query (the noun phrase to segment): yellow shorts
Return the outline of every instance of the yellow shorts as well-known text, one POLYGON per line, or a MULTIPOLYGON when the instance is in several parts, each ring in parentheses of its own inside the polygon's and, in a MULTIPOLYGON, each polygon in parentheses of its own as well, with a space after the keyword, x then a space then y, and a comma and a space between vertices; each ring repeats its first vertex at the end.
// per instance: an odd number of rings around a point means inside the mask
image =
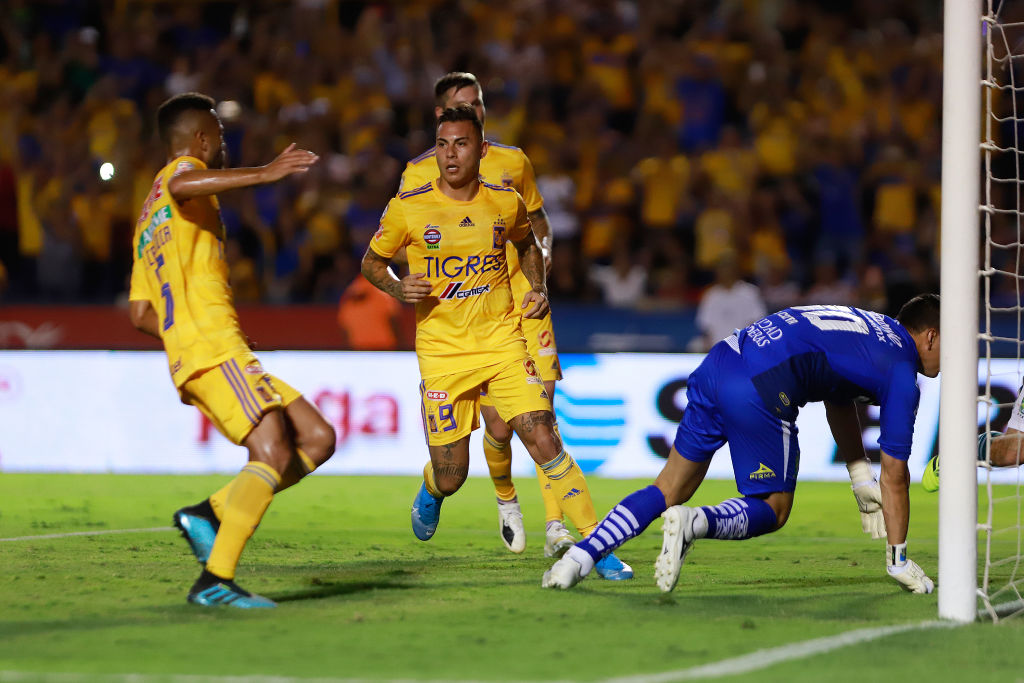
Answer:
MULTIPOLYGON (((563 376, 558 358, 550 313, 541 319, 521 319, 523 332, 526 339, 529 354, 535 361, 539 377, 544 382, 561 380, 563 376)), ((481 393, 481 404, 494 407, 494 403, 486 390, 481 393)))
POLYGON ((181 402, 197 407, 225 437, 236 444, 241 444, 266 413, 275 408, 285 407, 301 396, 298 391, 265 371, 254 354, 245 352, 195 376, 179 388, 181 402))
POLYGON ((468 435, 479 426, 479 407, 482 390, 486 390, 491 403, 505 422, 521 414, 536 411, 551 411, 551 403, 533 360, 528 357, 502 365, 496 365, 425 379, 420 385, 424 426, 428 444, 434 446, 452 443, 468 435))
POLYGON ((563 378, 557 352, 551 316, 549 312, 543 319, 522 319, 522 327, 530 356, 535 360, 542 381, 557 381, 563 378))

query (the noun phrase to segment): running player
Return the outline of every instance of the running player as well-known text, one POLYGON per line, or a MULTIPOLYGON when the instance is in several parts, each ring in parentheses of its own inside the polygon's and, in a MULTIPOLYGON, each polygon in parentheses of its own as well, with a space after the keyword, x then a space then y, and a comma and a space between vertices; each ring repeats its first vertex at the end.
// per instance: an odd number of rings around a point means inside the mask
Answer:
POLYGON ((218 192, 276 181, 292 174, 305 172, 319 157, 293 145, 264 167, 224 169, 223 131, 211 98, 197 93, 184 93, 165 101, 157 112, 157 126, 167 154, 167 164, 157 175, 134 232, 130 314, 134 326, 162 341, 167 354, 171 377, 183 403, 196 406, 230 441, 247 447, 249 462, 230 483, 199 504, 176 511, 173 519, 204 568, 188 594, 188 602, 206 606, 223 605, 245 608, 274 607, 272 600, 245 591, 233 581, 242 550, 259 523, 274 494, 296 483, 332 456, 336 434, 317 409, 290 386, 267 373, 251 351, 236 317, 224 253, 224 232, 216 196, 218 192))
MULTIPOLYGON (((481 410, 485 426, 483 442, 485 458, 495 488, 499 515, 499 536, 510 551, 520 553, 525 549, 526 537, 521 511, 511 473, 511 426, 500 419, 489 396, 484 394, 481 399, 481 410)), ((534 232, 539 241, 546 273, 550 266, 552 239, 543 200, 537 189, 532 165, 521 149, 489 141, 487 150, 481 161, 480 174, 484 182, 513 188, 523 197, 534 232)), ((562 378, 550 312, 539 318, 523 318, 521 322, 529 353, 537 364, 539 374, 552 401, 555 395, 555 382, 562 378)), ((444 109, 462 103, 471 104, 483 125, 486 114, 482 90, 476 76, 466 72, 451 72, 435 82, 435 116, 439 117, 444 109)), ((538 465, 537 473, 545 508, 546 523, 544 552, 546 557, 560 557, 576 541, 563 524, 563 511, 538 465)), ((403 174, 400 189, 419 187, 439 177, 434 150, 430 149, 409 162, 403 174)), ((531 286, 520 269, 516 250, 511 243, 506 248, 514 301, 519 301, 531 286)), ((607 567, 607 578, 625 578, 612 567, 607 567)))
POLYGON ((434 160, 441 176, 392 198, 363 259, 362 273, 371 283, 401 301, 415 303, 417 320, 416 349, 420 367, 422 408, 431 461, 424 469, 424 480, 412 508, 412 527, 418 539, 428 540, 435 532, 443 499, 459 490, 468 473, 470 433, 479 426, 480 391, 485 388, 502 422, 511 424, 577 528, 586 535, 597 523, 584 475, 564 449, 555 429, 549 396, 521 333, 520 319, 542 319, 548 309, 542 257, 522 197, 513 189, 480 181, 479 165, 489 146, 473 106, 461 104, 440 113, 434 160), (508 272, 506 242, 515 246, 523 275, 530 284, 521 299, 513 300, 508 272), (390 259, 405 246, 411 274, 399 280, 387 268, 390 259))
POLYGON ((543 587, 570 588, 581 580, 601 556, 642 532, 659 514, 665 518, 663 547, 654 568, 657 586, 666 593, 675 587, 684 558, 697 538, 745 539, 773 532, 784 525, 792 508, 799 464, 796 418, 800 406, 813 401, 824 401, 828 422, 841 451, 864 451, 854 401, 865 400, 880 404, 881 498, 887 536, 887 573, 909 592, 930 593, 935 586, 922 569, 905 555, 909 514, 909 471, 907 465, 920 393, 916 383, 917 372, 934 378, 939 372, 939 297, 926 293, 906 303, 895 320, 884 315, 844 306, 804 306, 786 309, 765 318, 717 343, 689 378, 687 392, 688 404, 666 464, 653 485, 625 497, 604 519, 592 535, 575 545, 542 577, 543 587), (714 453, 728 441, 739 496, 715 506, 683 507, 701 484, 714 453))

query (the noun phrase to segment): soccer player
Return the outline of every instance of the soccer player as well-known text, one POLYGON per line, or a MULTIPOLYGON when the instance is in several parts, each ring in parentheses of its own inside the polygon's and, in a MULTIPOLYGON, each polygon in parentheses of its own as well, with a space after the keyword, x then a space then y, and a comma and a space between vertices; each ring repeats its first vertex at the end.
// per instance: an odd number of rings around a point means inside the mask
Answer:
POLYGON ((542 586, 568 589, 583 579, 601 556, 642 532, 659 515, 665 517, 663 547, 654 567, 657 586, 666 593, 675 587, 684 558, 697 538, 746 539, 775 531, 784 525, 793 505, 799 462, 796 420, 799 408, 808 402, 824 401, 829 424, 841 453, 864 452, 854 401, 865 400, 880 404, 881 498, 887 533, 886 570, 905 590, 930 594, 935 584, 905 553, 909 516, 909 471, 907 465, 920 393, 916 383, 917 372, 934 378, 939 372, 939 297, 925 293, 905 303, 895 320, 881 314, 845 306, 801 306, 778 311, 717 343, 689 378, 687 394, 688 403, 666 465, 653 484, 626 497, 602 521, 595 532, 571 549, 543 575, 542 586), (714 453, 728 441, 737 487, 742 495, 713 506, 683 507, 702 482, 714 453))
MULTIPOLYGON (((489 395, 483 393, 481 400, 481 410, 485 426, 483 442, 484 454, 495 490, 499 514, 499 535, 509 550, 518 554, 525 549, 526 537, 516 491, 511 475, 511 426, 500 418, 489 395)), ((481 161, 480 173, 483 180, 492 184, 514 188, 524 199, 533 230, 539 241, 546 272, 550 269, 552 238, 542 198, 538 191, 531 162, 521 149, 489 141, 487 150, 481 161)), ((562 378, 550 312, 539 318, 523 318, 521 322, 530 355, 534 358, 547 393, 553 402, 556 382, 562 378)), ((481 123, 485 124, 486 111, 481 87, 475 75, 465 72, 451 72, 435 82, 435 116, 439 117, 445 108, 466 102, 473 107, 481 123)), ((563 524, 563 510, 538 465, 537 473, 545 509, 545 557, 560 557, 576 541, 563 524)), ((438 171, 433 148, 410 161, 403 173, 399 189, 419 187, 437 178, 438 171)), ((516 249, 509 242, 507 256, 514 300, 518 301, 531 287, 520 269, 516 249)), ((606 579, 628 579, 622 568, 603 566, 598 570, 606 579)))
POLYGON ((473 106, 461 103, 440 113, 435 154, 439 177, 390 200, 361 264, 365 278, 400 301, 415 303, 417 323, 416 348, 421 374, 422 411, 431 461, 425 466, 423 483, 412 507, 412 527, 419 540, 430 540, 436 529, 443 498, 457 492, 468 474, 470 433, 479 426, 480 391, 485 388, 501 421, 512 425, 575 526, 585 535, 598 523, 583 473, 563 448, 555 428, 549 393, 526 346, 519 319, 541 319, 548 311, 543 261, 522 197, 513 189, 481 181, 479 163, 489 147, 473 106), (523 275, 530 285, 521 298, 514 301, 508 272, 506 242, 515 246, 523 275), (411 273, 399 281, 388 268, 389 260, 405 246, 411 273))
POLYGON ((248 449, 248 462, 230 483, 199 504, 178 510, 172 518, 204 568, 188 594, 188 602, 206 606, 223 605, 244 608, 274 607, 272 600, 244 591, 233 579, 244 546, 259 523, 274 494, 298 482, 332 456, 336 434, 317 409, 290 386, 265 371, 252 351, 236 317, 224 253, 224 233, 216 193, 278 180, 307 170, 319 157, 292 144, 272 162, 259 168, 224 169, 223 131, 211 97, 190 92, 167 99, 157 111, 157 125, 168 163, 157 175, 134 231, 129 315, 136 328, 161 340, 167 353, 171 377, 183 403, 196 406, 231 441, 248 449))
MULTIPOLYGON (((987 463, 993 467, 1017 467, 1024 463, 1024 384, 1018 392, 1005 433, 990 431, 978 436, 978 463, 987 463)), ((936 492, 939 487, 939 455, 935 454, 926 464, 922 477, 922 487, 929 492, 936 492)))

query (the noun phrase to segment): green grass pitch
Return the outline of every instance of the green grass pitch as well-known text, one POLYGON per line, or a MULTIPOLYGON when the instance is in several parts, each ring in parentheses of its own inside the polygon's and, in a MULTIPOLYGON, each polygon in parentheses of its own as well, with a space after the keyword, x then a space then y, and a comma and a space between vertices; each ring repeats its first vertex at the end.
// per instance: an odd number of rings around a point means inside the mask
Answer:
MULTIPOLYGON (((653 584, 653 562, 661 545, 660 522, 618 551, 638 574, 631 582, 607 582, 593 576, 569 592, 542 591, 539 580, 551 561, 543 558, 543 513, 535 481, 519 480, 529 541, 523 556, 510 555, 499 541, 492 488, 487 480, 472 479, 444 505, 438 534, 428 544, 415 540, 409 527, 409 508, 418 484, 412 477, 313 477, 277 498, 243 556, 237 579, 242 585, 280 601, 278 610, 197 609, 183 600, 199 569, 176 532, 162 531, 0 542, 0 681, 107 681, 212 680, 192 677, 273 677, 425 681, 588 681, 682 671, 742 655, 860 629, 935 620, 936 596, 905 595, 884 573, 884 543, 864 536, 848 484, 800 483, 792 518, 781 532, 744 542, 700 541, 691 552, 675 593, 663 596, 653 584)), ((1018 681, 1024 678, 1020 645, 1024 640, 1024 618, 996 624, 983 623, 952 629, 915 630, 771 665, 725 679, 731 681, 1018 681)), ((1 474, 0 479, 0 537, 169 526, 172 510, 199 500, 227 479, 223 477, 1 474)), ((909 554, 935 578, 937 561, 937 498, 913 487, 909 554)), ((599 514, 646 482, 592 478, 590 483, 599 514)), ((708 481, 693 502, 712 504, 735 493, 733 482, 708 481)), ((634 681, 669 681, 683 678, 678 674, 634 681)))

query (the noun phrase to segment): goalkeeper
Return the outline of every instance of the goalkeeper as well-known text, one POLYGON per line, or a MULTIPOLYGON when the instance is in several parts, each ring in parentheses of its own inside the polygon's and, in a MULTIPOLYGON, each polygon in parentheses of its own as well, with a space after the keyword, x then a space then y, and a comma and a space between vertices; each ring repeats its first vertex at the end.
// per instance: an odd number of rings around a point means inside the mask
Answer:
POLYGON ((906 303, 896 318, 845 306, 801 306, 777 312, 718 342, 688 380, 686 409, 666 465, 653 484, 626 497, 603 519, 594 532, 573 547, 543 575, 542 586, 567 589, 582 580, 602 556, 643 531, 659 515, 665 519, 663 548, 655 564, 655 579, 662 592, 674 589, 685 557, 697 538, 741 540, 773 532, 785 524, 793 505, 799 462, 796 418, 800 405, 824 400, 828 421, 842 458, 847 462, 866 532, 887 537, 886 571, 904 590, 930 594, 935 584, 905 552, 909 518, 909 458, 918 401, 917 372, 933 378, 939 373, 939 296, 925 293, 906 303), (742 495, 714 506, 684 507, 702 482, 715 452, 728 441, 737 488, 742 495), (864 454, 854 401, 867 401, 880 405, 881 486, 879 490, 864 454))
MULTIPOLYGON (((1003 467, 1017 467, 1024 463, 1024 383, 1018 392, 1005 433, 989 431, 978 436, 978 461, 980 466, 1003 467)), ((922 485, 926 491, 935 492, 939 487, 939 456, 935 455, 927 462, 922 477, 922 485)))

